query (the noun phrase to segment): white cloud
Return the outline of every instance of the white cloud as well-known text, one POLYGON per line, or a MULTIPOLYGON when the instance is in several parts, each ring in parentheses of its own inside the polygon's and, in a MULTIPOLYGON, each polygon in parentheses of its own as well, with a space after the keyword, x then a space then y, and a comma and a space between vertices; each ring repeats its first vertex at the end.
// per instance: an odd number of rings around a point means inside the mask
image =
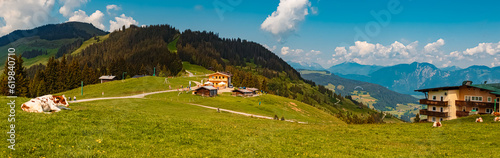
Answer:
POLYGON ((124 14, 123 14, 119 17, 115 17, 115 21, 111 20, 109 21, 110 23, 110 27, 109 31, 111 32, 119 29, 123 27, 122 26, 128 27, 133 24, 134 25, 138 25, 139 23, 131 17, 128 17, 124 14))
POLYGON ((89 1, 85 0, 59 0, 59 3, 63 6, 59 9, 59 13, 60 13, 65 17, 70 17, 74 15, 72 14, 74 9, 79 7, 83 4, 87 3, 89 1))
POLYGON ((428 52, 438 52, 440 47, 444 45, 445 43, 445 41, 444 40, 440 38, 441 39, 439 39, 435 42, 427 44, 424 48, 425 51, 428 52))
POLYGON ((470 48, 466 49, 463 53, 466 55, 472 55, 480 53, 486 53, 490 55, 494 55, 500 52, 500 42, 496 43, 483 43, 477 44, 479 45, 473 48, 470 48))
POLYGON ((274 45, 271 47, 265 44, 263 46, 267 49, 271 51, 272 53, 275 49, 276 51, 277 46, 275 45, 274 45))
POLYGON ((304 55, 307 56, 315 56, 321 54, 321 51, 314 50, 310 50, 309 52, 304 55))
POLYGON ((335 50, 336 53, 332 55, 335 56, 343 56, 347 54, 347 51, 345 47, 336 47, 335 50))
POLYGON ((3 25, 0 25, 0 36, 5 35, 15 30, 20 29, 28 29, 52 22, 55 22, 55 18, 50 15, 56 0, 24 0, 20 1, 6 0, 0 0, 0 16, 3 20, 3 25))
POLYGON ((73 16, 70 17, 68 21, 77 21, 91 23, 96 27, 102 30, 105 30, 105 27, 103 23, 104 14, 101 11, 97 10, 92 14, 89 16, 87 15, 85 11, 80 10, 73 12, 73 16))
POLYGON ((282 55, 287 55, 289 52, 289 47, 282 47, 281 52, 282 55))
POLYGON ((108 5, 106 6, 106 10, 109 16, 110 14, 111 16, 110 10, 115 10, 116 11, 121 10, 121 7, 118 6, 114 4, 110 5, 108 5))
MULTIPOLYGON (((368 54, 369 53, 373 53, 375 49, 375 45, 370 43, 365 42, 367 41, 360 42, 362 41, 356 41, 354 46, 350 46, 349 48, 351 52, 351 53, 355 53, 361 55, 359 56, 364 56, 368 54)), ((380 48, 378 49, 382 49, 384 48, 380 48)))
POLYGON ((281 52, 282 55, 295 56, 299 55, 305 51, 302 49, 291 49, 288 47, 282 47, 281 52))
MULTIPOLYGON (((261 29, 269 32, 278 37, 278 41, 283 41, 281 40, 297 30, 297 25, 302 22, 309 13, 309 8, 311 7, 311 3, 307 0, 280 0, 279 6, 278 6, 276 11, 269 15, 261 25, 261 29)), ((317 13, 317 9, 312 9, 313 13, 317 13)))

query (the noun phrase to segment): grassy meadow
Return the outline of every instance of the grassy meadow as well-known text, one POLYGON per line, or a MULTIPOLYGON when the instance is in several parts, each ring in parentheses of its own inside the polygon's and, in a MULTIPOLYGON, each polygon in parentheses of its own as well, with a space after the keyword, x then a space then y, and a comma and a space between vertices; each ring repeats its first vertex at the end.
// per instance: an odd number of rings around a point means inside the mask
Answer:
MULTIPOLYGON (((500 145, 496 140, 500 123, 494 123, 492 116, 483 116, 485 123, 474 123, 473 117, 443 122, 443 128, 432 128, 432 123, 347 125, 332 117, 333 124, 300 124, 281 121, 260 119, 222 112, 186 104, 182 99, 176 100, 186 94, 169 96, 168 93, 154 95, 145 99, 105 100, 71 104, 72 111, 63 110, 62 112, 51 114, 26 113, 16 108, 16 151, 6 148, 8 141, 2 141, 2 153, 6 157, 198 157, 389 157, 492 157, 500 145), (174 101, 167 101, 170 97, 174 101)), ((207 104, 215 104, 216 100, 193 96, 196 101, 206 100, 207 104)), ((10 125, 7 121, 1 121, 0 124, 4 129, 10 125)), ((7 114, 10 108, 3 105, 0 110, 7 114)), ((322 115, 313 109, 311 118, 322 115)), ((29 100, 25 98, 17 98, 17 104, 29 100)), ((0 102, 8 102, 3 97, 0 102)), ((7 115, 1 115, 6 120, 7 115)), ((5 139, 9 135, 4 134, 5 139)))
MULTIPOLYGON (((256 97, 236 97, 226 93, 213 98, 192 95, 188 92, 170 92, 145 96, 146 98, 103 100, 70 104, 71 111, 67 110, 50 114, 27 113, 20 109, 20 105, 30 99, 17 97, 15 110, 16 150, 7 149, 9 142, 4 140, 10 135, 3 133, 4 139, 0 144, 5 147, 0 149, 1 157, 494 157, 500 145, 496 139, 500 133, 500 122, 493 122, 493 116, 482 116, 485 122, 474 123, 475 116, 443 122, 443 127, 433 129, 431 123, 368 124, 358 125, 348 125, 337 118, 309 105, 286 98, 272 95, 264 95, 256 97), (261 119, 224 112, 218 113, 214 110, 196 106, 192 103, 266 116, 277 116, 308 123, 303 124, 274 120, 261 119)), ((84 86, 84 96, 80 96, 80 88, 61 93, 70 96, 76 95, 78 99, 134 95, 140 93, 167 90, 169 85, 176 88, 182 85, 186 87, 189 81, 198 81, 205 77, 178 77, 169 79, 170 83, 164 84, 164 77, 151 77, 136 78, 84 86)), ((7 120, 10 109, 8 106, 1 106, 0 125, 5 133, 10 125, 7 120)), ((354 113, 366 113, 366 109, 360 109, 347 99, 340 110, 348 110, 354 113)), ((210 72, 185 62, 185 69, 192 72, 208 73, 210 72)), ((0 102, 7 103, 9 99, 1 97, 0 102)))

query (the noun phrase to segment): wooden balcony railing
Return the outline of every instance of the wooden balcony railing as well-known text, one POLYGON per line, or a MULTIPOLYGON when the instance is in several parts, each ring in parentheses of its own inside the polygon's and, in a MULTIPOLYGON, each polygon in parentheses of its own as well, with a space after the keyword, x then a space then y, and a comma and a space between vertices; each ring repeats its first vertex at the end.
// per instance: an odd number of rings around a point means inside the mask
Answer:
POLYGON ((466 112, 462 111, 456 111, 456 116, 458 117, 462 117, 469 116, 469 112, 465 111, 466 112))
POLYGON ((448 112, 444 112, 432 111, 428 111, 428 109, 421 109, 420 111, 420 115, 434 116, 439 117, 449 117, 449 116, 448 112))
POLYGON ((487 108, 493 108, 494 104, 495 103, 485 102, 480 102, 470 101, 456 100, 455 102, 456 106, 463 106, 470 107, 487 108))
POLYGON ((420 99, 419 102, 421 104, 429 105, 442 106, 448 106, 448 101, 436 101, 425 99, 420 99))

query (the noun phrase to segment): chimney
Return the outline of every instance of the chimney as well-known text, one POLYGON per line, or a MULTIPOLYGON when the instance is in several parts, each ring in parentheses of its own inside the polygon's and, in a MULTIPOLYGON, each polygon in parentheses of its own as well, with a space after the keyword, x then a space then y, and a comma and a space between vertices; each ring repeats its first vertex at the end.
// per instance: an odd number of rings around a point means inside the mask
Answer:
POLYGON ((466 80, 467 81, 463 81, 462 85, 470 86, 472 83, 472 81, 466 80))

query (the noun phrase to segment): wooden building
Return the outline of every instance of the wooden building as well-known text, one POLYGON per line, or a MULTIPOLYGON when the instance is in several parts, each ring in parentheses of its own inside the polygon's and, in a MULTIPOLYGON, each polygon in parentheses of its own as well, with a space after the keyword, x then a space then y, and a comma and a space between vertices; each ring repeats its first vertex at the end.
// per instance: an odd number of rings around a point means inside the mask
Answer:
POLYGON ((113 81, 117 79, 116 76, 102 76, 99 78, 101 80, 101 84, 102 83, 113 81))
POLYGON ((232 87, 231 80, 232 74, 220 72, 218 72, 211 74, 207 75, 208 77, 208 82, 212 83, 214 87, 232 87))
POLYGON ((431 122, 455 119, 459 117, 468 116, 474 114, 488 114, 499 110, 498 102, 500 101, 500 83, 488 84, 477 84, 473 85, 471 81, 464 81, 461 86, 454 86, 431 88, 415 90, 415 91, 425 93, 426 98, 419 101, 422 104, 427 105, 427 109, 420 109, 420 115, 427 115, 427 121, 431 122))
POLYGON ((232 95, 237 96, 253 96, 254 94, 254 92, 250 90, 246 89, 236 89, 232 91, 232 95))
POLYGON ((215 88, 211 86, 203 86, 198 88, 193 91, 193 94, 197 95, 206 96, 212 97, 217 95, 217 88, 215 88))

